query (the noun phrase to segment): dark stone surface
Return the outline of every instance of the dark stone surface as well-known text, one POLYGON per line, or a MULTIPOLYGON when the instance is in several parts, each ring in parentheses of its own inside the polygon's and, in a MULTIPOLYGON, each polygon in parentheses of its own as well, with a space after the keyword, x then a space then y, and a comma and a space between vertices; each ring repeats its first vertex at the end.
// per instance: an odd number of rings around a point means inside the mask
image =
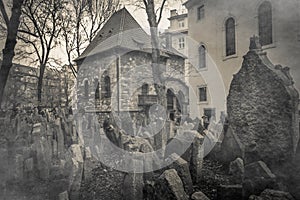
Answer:
POLYGON ((240 71, 233 77, 227 102, 228 117, 230 125, 233 130, 237 135, 243 145, 247 146, 254 142, 257 144, 257 151, 260 158, 270 166, 287 161, 292 158, 297 146, 299 135, 298 102, 299 95, 293 85, 293 81, 286 70, 274 66, 260 49, 253 49, 246 54, 240 71))
POLYGON ((218 199, 227 200, 241 200, 243 195, 242 189, 242 185, 220 185, 217 191, 217 195, 218 199))
POLYGON ((244 171, 244 163, 242 159, 241 158, 237 158, 237 159, 231 162, 229 166, 229 174, 233 175, 232 176, 232 181, 237 184, 243 183, 242 182, 242 181, 245 169, 244 171))
POLYGON ((166 170, 159 178, 156 182, 155 184, 156 198, 158 200, 187 200, 189 199, 187 194, 185 193, 182 182, 176 171, 177 170, 171 169, 170 170, 166 170))
POLYGON ((243 184, 244 196, 248 198, 251 194, 258 195, 265 189, 268 188, 275 188, 276 186, 276 177, 271 171, 265 163, 261 161, 259 161, 246 165, 245 167, 244 180, 243 184))
POLYGON ((249 198, 249 200, 294 200, 290 193, 286 192, 273 190, 269 189, 265 189, 260 195, 260 196, 251 195, 249 198))
POLYGON ((244 157, 244 147, 237 135, 233 130, 230 126, 224 134, 224 138, 221 145, 221 160, 227 163, 228 163, 235 160, 236 158, 241 157, 241 158, 244 157))

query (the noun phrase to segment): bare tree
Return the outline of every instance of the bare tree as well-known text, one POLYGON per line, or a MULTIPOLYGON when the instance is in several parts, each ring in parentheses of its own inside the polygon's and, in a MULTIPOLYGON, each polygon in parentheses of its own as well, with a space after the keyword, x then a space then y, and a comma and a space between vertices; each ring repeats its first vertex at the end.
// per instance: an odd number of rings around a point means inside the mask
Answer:
POLYGON ((3 50, 3 59, 0 71, 0 107, 2 102, 4 94, 4 91, 9 74, 10 68, 11 70, 13 58, 15 54, 15 47, 17 42, 16 40, 18 32, 18 28, 20 23, 21 10, 23 2, 23 0, 13 0, 12 14, 11 15, 10 20, 9 18, 4 5, 3 0, 0 0, 0 8, 3 19, 4 19, 7 30, 7 33, 5 47, 3 50))
POLYGON ((92 1, 82 0, 70 0, 65 8, 69 11, 65 14, 63 22, 62 35, 68 60, 69 65, 72 70, 74 75, 76 74, 76 70, 73 65, 73 59, 80 56, 83 50, 94 38, 103 25, 109 18, 117 9, 119 4, 119 0, 96 0, 92 1))
POLYGON ((37 58, 32 61, 39 64, 39 73, 37 89, 37 93, 38 101, 41 102, 42 98, 43 79, 45 71, 47 66, 51 65, 51 60, 52 62, 56 59, 50 57, 51 50, 56 47, 58 43, 58 38, 61 31, 62 15, 64 1, 58 0, 25 0, 23 8, 21 25, 22 31, 19 32, 18 38, 23 42, 24 46, 22 50, 23 55, 32 58, 37 58), (30 48, 27 48, 29 44, 30 48))
POLYGON ((158 83, 155 85, 155 89, 158 96, 159 101, 161 105, 166 106, 165 84, 165 80, 164 79, 163 74, 160 68, 160 47, 158 35, 158 24, 160 23, 162 16, 164 5, 166 4, 166 0, 162 0, 161 3, 160 7, 157 9, 155 8, 155 4, 154 0, 143 0, 148 19, 148 24, 149 22, 151 36, 152 52, 152 71, 153 75, 154 83, 158 83), (157 16, 157 12, 159 12, 158 14, 157 16))

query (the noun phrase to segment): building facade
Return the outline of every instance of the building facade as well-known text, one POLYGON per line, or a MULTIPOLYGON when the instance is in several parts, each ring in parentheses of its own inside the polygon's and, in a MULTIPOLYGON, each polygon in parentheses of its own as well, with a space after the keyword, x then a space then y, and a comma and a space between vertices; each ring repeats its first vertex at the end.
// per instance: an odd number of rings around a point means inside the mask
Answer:
POLYGON ((3 104, 3 108, 8 109, 14 109, 17 107, 30 108, 38 106, 45 107, 50 107, 52 108, 57 106, 64 107, 69 107, 71 103, 71 91, 74 84, 74 77, 72 74, 70 69, 66 66, 59 70, 47 68, 45 72, 43 80, 42 97, 42 101, 38 103, 37 94, 37 86, 39 74, 39 69, 34 67, 17 64, 13 64, 8 79, 5 90, 5 96, 3 104))
POLYGON ((190 62, 200 70, 203 75, 202 83, 197 79, 198 83, 192 84, 199 87, 199 92, 204 94, 199 94, 199 104, 203 104, 214 112, 216 116, 222 112, 226 112, 226 97, 228 93, 233 76, 241 68, 243 57, 247 52, 249 48, 249 39, 254 35, 259 36, 262 47, 270 59, 275 64, 279 64, 290 67, 290 72, 295 82, 295 87, 299 92, 300 86, 300 61, 299 57, 300 53, 300 32, 299 1, 293 0, 289 1, 277 0, 268 1, 264 0, 255 0, 246 2, 242 0, 225 1, 217 0, 189 0, 184 4, 188 10, 188 21, 190 41, 188 55, 190 62), (223 98, 223 102, 213 103, 219 96, 211 94, 218 90, 220 94, 219 98, 223 98), (215 80, 211 82, 209 76, 215 74, 215 80), (216 85, 222 81, 223 84, 216 85), (218 71, 215 73, 210 73, 213 71, 218 71))
MULTIPOLYGON (((155 89, 155 84, 159 84, 153 79, 152 62, 152 54, 151 38, 141 27, 127 10, 123 8, 112 15, 92 42, 83 53, 76 61, 78 66, 78 81, 77 85, 79 110, 97 113, 103 119, 109 114, 113 113, 120 117, 121 121, 125 122, 127 117, 131 127, 141 128, 145 127, 151 123, 151 115, 155 115, 155 108, 151 106, 158 103, 158 96, 155 89)), ((185 57, 174 49, 170 48, 167 49, 162 47, 159 70, 165 78, 166 95, 168 112, 167 123, 175 124, 175 114, 187 115, 188 111, 188 89, 185 83, 184 76, 184 67, 185 57)), ((131 128, 124 131, 131 131, 138 135, 139 130, 131 130, 131 128)), ((123 124, 123 130, 127 126, 123 124)))

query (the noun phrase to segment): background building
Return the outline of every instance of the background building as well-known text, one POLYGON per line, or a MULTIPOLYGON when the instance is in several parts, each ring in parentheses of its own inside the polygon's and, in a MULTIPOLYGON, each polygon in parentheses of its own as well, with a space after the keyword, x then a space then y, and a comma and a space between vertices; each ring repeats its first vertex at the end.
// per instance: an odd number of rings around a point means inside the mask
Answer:
MULTIPOLYGON (((295 86, 299 92, 300 86, 300 61, 299 57, 300 53, 300 34, 299 1, 293 0, 289 1, 279 0, 268 1, 258 0, 249 1, 237 0, 228 1, 216 0, 211 1, 205 0, 189 0, 184 4, 188 10, 188 16, 189 36, 193 39, 191 44, 189 44, 189 60, 201 70, 205 76, 201 76, 206 79, 205 74, 211 74, 210 71, 217 69, 220 75, 220 80, 217 76, 215 82, 223 81, 225 97, 227 96, 233 76, 240 68, 242 64, 243 57, 249 49, 249 38, 254 35, 258 35, 263 49, 274 64, 279 64, 290 67, 290 72, 295 82, 295 86)), ((203 80, 203 82, 199 88, 200 93, 203 93, 203 99, 199 98, 199 103, 203 103, 210 108, 219 107, 213 101, 212 96, 213 90, 219 90, 219 87, 212 86, 207 80, 203 80)), ((227 109, 225 105, 224 110, 215 109, 216 116, 227 109)), ((223 102, 226 106, 226 97, 223 102)))
POLYGON ((17 64, 13 64, 13 66, 10 72, 7 84, 5 90, 4 108, 9 109, 19 107, 24 107, 30 108, 39 105, 42 107, 57 107, 55 106, 68 107, 71 102, 71 91, 74 84, 74 77, 70 69, 66 66, 59 70, 51 69, 46 69, 43 81, 42 100, 41 104, 37 101, 37 85, 38 81, 39 69, 34 67, 17 64))

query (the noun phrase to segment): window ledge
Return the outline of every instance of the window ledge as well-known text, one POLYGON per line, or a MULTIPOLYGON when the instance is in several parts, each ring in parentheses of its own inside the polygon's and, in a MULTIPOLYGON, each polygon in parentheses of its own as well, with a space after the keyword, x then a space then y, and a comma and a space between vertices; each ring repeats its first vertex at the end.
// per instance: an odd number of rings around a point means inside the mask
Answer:
POLYGON ((224 56, 223 59, 223 61, 229 60, 235 58, 239 57, 238 56, 237 54, 235 54, 228 56, 224 56))
POLYGON ((197 70, 201 72, 202 71, 208 71, 208 67, 200 68, 198 66, 197 70))
POLYGON ((197 105, 208 105, 208 101, 200 101, 202 102, 198 102, 197 105))

